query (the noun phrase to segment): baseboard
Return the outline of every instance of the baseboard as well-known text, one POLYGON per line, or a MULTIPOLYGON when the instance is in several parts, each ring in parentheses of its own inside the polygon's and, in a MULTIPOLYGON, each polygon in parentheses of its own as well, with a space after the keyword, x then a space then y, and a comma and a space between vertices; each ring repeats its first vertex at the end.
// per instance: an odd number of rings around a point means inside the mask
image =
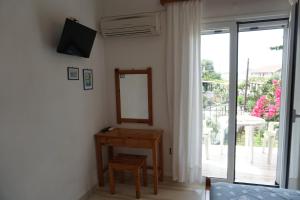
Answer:
POLYGON ((93 194, 96 192, 98 186, 96 185, 94 185, 91 189, 86 192, 81 198, 78 199, 81 200, 88 200, 91 196, 93 194))

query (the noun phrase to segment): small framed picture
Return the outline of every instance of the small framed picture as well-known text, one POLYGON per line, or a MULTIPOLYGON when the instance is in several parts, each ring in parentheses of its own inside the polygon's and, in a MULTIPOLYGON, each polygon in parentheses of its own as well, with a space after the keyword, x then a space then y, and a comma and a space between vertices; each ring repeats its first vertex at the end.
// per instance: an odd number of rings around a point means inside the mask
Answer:
POLYGON ((92 69, 83 69, 83 84, 84 90, 92 90, 93 88, 93 73, 92 69))
POLYGON ((79 80, 79 68, 72 67, 69 67, 67 68, 68 80, 79 80))

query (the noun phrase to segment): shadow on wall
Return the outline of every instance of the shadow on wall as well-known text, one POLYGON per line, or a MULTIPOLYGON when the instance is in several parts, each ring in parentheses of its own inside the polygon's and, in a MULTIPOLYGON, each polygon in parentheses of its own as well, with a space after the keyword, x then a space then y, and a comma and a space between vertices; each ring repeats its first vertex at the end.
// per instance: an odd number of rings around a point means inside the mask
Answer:
POLYGON ((36 1, 35 5, 36 17, 38 27, 40 30, 41 38, 45 44, 51 48, 53 48, 56 50, 58 44, 60 39, 61 34, 63 29, 65 17, 62 13, 65 13, 59 11, 59 7, 56 3, 56 5, 48 5, 52 3, 40 1, 36 1))
MULTIPOLYGON (((100 20, 102 16, 103 12, 103 1, 101 0, 94 0, 94 5, 96 5, 92 8, 94 8, 95 17, 94 21, 100 24, 100 20)), ((98 26, 97 28, 94 29, 97 30, 98 34, 99 32, 98 26)))

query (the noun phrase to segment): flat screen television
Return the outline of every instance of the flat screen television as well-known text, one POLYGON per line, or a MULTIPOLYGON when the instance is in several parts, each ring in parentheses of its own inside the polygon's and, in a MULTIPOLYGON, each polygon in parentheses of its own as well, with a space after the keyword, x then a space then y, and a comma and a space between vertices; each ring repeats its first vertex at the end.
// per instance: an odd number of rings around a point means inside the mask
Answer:
POLYGON ((69 19, 67 18, 65 22, 65 23, 58 47, 57 48, 57 52, 65 54, 78 56, 82 57, 89 58, 93 45, 96 35, 96 31, 89 28, 85 26, 80 24, 74 20, 69 19))

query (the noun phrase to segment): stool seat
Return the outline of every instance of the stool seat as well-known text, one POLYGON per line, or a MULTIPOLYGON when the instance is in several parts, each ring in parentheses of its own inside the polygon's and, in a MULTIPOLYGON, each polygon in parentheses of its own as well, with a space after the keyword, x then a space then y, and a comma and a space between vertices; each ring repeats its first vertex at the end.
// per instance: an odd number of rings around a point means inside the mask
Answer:
POLYGON ((128 171, 126 172, 131 172, 134 174, 136 187, 136 198, 140 198, 140 176, 141 170, 143 173, 143 178, 145 187, 147 184, 147 171, 146 156, 135 155, 125 154, 120 154, 115 157, 109 161, 109 172, 110 186, 110 190, 111 194, 115 194, 115 187, 114 172, 117 171, 123 172, 128 171))
POLYGON ((139 168, 143 166, 144 164, 144 160, 142 159, 133 159, 123 158, 115 157, 117 158, 113 158, 109 163, 114 169, 115 170, 122 170, 131 171, 137 168, 139 168))

